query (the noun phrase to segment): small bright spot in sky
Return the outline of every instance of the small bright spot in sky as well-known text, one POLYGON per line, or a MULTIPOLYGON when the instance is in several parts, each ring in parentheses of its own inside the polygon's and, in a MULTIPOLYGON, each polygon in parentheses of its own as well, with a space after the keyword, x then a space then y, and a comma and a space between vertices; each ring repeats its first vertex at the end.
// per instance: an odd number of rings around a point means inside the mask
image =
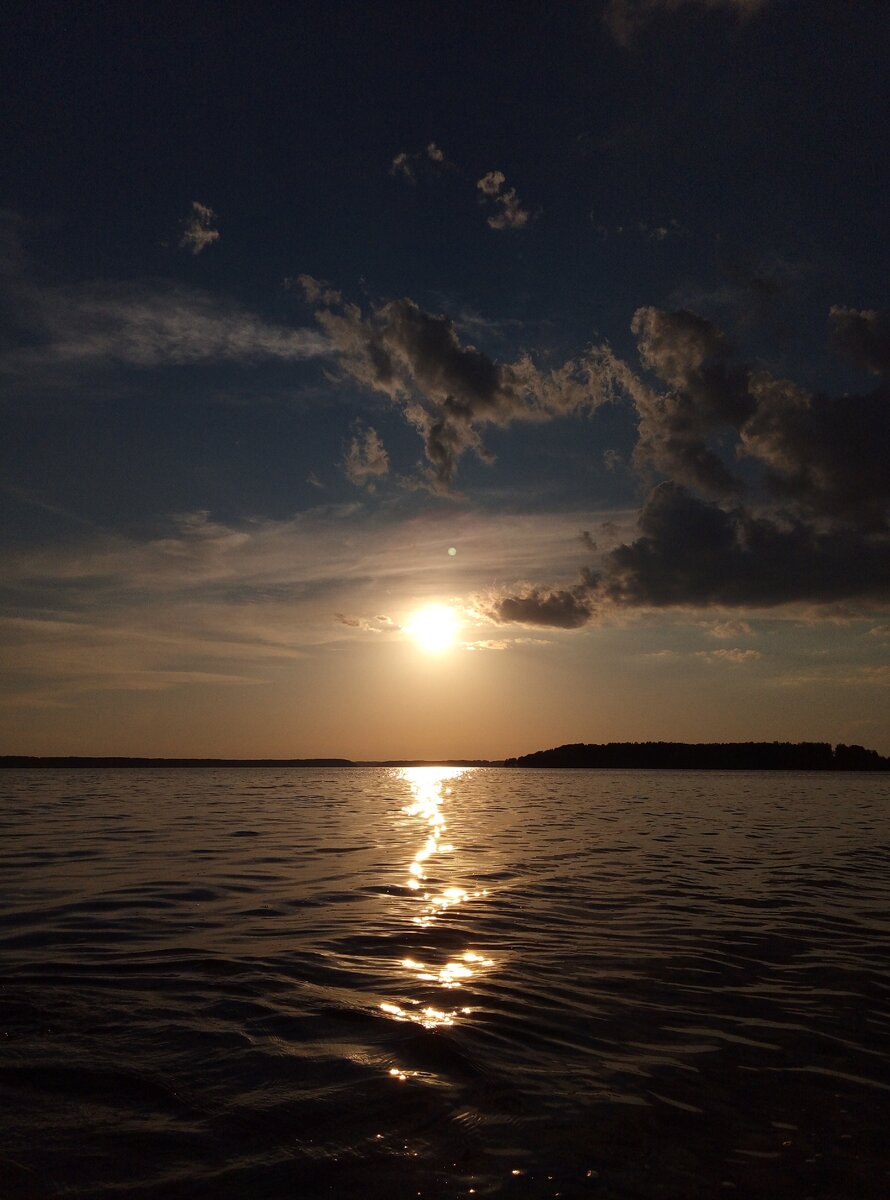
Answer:
POLYGON ((456 548, 452 546, 448 548, 448 556, 456 556, 457 552, 456 548))
POLYGON ((414 638, 423 649, 431 653, 439 653, 451 647, 456 640, 458 629, 457 617, 450 608, 442 605, 433 605, 417 611, 412 614, 405 626, 406 631, 414 638))

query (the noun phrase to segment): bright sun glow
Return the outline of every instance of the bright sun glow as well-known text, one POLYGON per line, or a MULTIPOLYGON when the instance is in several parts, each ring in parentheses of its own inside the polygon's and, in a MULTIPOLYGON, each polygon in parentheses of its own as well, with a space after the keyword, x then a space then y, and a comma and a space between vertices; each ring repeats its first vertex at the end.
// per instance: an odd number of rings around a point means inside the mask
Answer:
POLYGON ((406 631, 413 637, 424 650, 431 653, 439 653, 453 646, 457 637, 458 625, 454 611, 444 606, 430 606, 412 614, 405 626, 406 631))

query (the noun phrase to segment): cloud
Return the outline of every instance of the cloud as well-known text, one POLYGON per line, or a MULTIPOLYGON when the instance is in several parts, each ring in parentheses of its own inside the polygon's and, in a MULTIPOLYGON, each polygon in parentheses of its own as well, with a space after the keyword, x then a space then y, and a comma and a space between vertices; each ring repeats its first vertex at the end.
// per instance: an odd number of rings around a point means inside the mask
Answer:
POLYGON ((197 290, 154 283, 128 283, 98 282, 66 287, 40 287, 12 288, 12 295, 20 297, 27 308, 29 330, 20 347, 9 350, 0 358, 0 370, 34 383, 36 372, 66 372, 71 367, 126 365, 142 368, 227 361, 254 362, 265 360, 300 361, 331 353, 330 343, 316 331, 270 324, 236 304, 197 290))
POLYGON ((765 8, 770 0, 609 0, 605 7, 604 22, 617 41, 623 45, 629 45, 637 33, 658 13, 672 13, 684 8, 707 10, 723 10, 742 18, 750 17, 765 8))
MULTIPOLYGON (((613 397, 624 369, 604 346, 549 371, 540 371, 526 355, 513 363, 498 363, 471 344, 462 343, 455 326, 447 316, 428 313, 408 298, 378 305, 365 314, 354 304, 326 304, 317 308, 316 318, 338 354, 343 371, 359 383, 390 396, 422 438, 428 466, 425 481, 436 491, 449 492, 462 454, 471 452, 484 461, 492 460, 481 439, 484 426, 506 427, 516 421, 542 421, 583 409, 592 410, 613 397)), ((306 289, 309 300, 318 296, 318 284, 310 280, 306 289)))
POLYGON ((516 624, 566 629, 577 629, 589 623, 595 611, 595 590, 586 579, 571 588, 552 589, 530 586, 525 586, 513 592, 508 592, 479 603, 478 608, 480 614, 498 624, 516 624))
POLYGON ((730 496, 741 493, 742 485, 708 443, 713 432, 726 424, 738 426, 751 414, 754 405, 747 392, 747 370, 729 368, 730 345, 721 331, 705 319, 685 311, 670 313, 651 307, 637 309, 630 326, 637 339, 641 363, 669 387, 666 393, 658 393, 639 383, 633 387, 633 395, 640 417, 639 438, 633 457, 638 466, 651 464, 675 479, 711 495, 730 496))
POLYGON ((354 484, 373 490, 375 479, 389 473, 389 460, 387 452, 378 434, 370 427, 363 431, 359 431, 353 438, 348 448, 344 461, 344 471, 348 479, 354 484))
POLYGON ((514 188, 505 189, 506 178, 501 171, 490 171, 479 180, 476 185, 486 199, 495 205, 498 211, 488 217, 487 224, 494 230, 519 230, 527 225, 532 215, 527 209, 523 208, 514 188))
POLYGON ((890 485, 890 387, 882 386, 871 394, 836 397, 809 393, 789 381, 776 379, 763 371, 751 377, 750 392, 756 408, 740 430, 740 452, 758 459, 765 468, 767 484, 776 495, 790 498, 817 514, 846 517, 866 526, 885 527, 890 485))
POLYGON ((187 249, 195 256, 218 240, 220 236, 219 231, 212 227, 217 215, 207 206, 197 201, 193 201, 190 215, 183 221, 184 231, 179 242, 180 248, 187 249))
POLYGON ((792 518, 754 513, 740 505, 728 509, 694 496, 680 485, 668 482, 654 489, 638 518, 640 536, 603 554, 596 570, 587 569, 574 586, 557 588, 528 584, 505 590, 478 603, 480 611, 494 622, 576 628, 620 610, 647 608, 760 608, 803 603, 827 604, 843 600, 858 600, 867 604, 890 601, 890 535, 886 530, 866 531, 847 524, 826 530, 792 518))
POLYGON ((860 311, 835 305, 830 311, 833 341, 836 347, 842 350, 856 363, 875 375, 890 376, 890 314, 867 310, 860 311))
POLYGON ((772 681, 779 686, 788 687, 812 687, 823 688, 827 686, 872 687, 890 687, 890 664, 875 665, 841 668, 829 668, 819 671, 802 672, 794 674, 786 673, 772 681))
MULTIPOLYGON (((599 378, 631 398, 640 420, 634 463, 645 474, 654 469, 670 477, 653 489, 638 518, 638 536, 613 546, 572 586, 527 583, 489 596, 483 608, 495 622, 578 627, 612 612, 637 608, 758 608, 786 605, 880 605, 890 600, 890 389, 883 382, 872 394, 836 397, 806 391, 792 382, 732 361, 732 347, 717 326, 693 313, 640 308, 632 320, 642 366, 659 380, 662 389, 652 387, 612 355, 599 378), (736 475, 724 459, 731 453, 758 469, 736 475)), ((865 368, 881 368, 885 322, 880 314, 832 310, 835 332, 865 368)))
POLYGON ((375 634, 398 632, 402 627, 390 618, 385 616, 379 616, 373 619, 349 615, 339 612, 334 614, 335 620, 341 624, 359 631, 375 634))
POLYGON ((307 274, 300 274, 295 281, 291 278, 285 279, 285 284, 290 288, 296 281, 302 289, 306 298, 310 304, 328 306, 342 304, 343 300, 342 294, 328 283, 318 280, 307 274))
POLYGON ((390 168, 390 174, 397 177, 401 177, 412 183, 416 182, 418 171, 425 168, 436 170, 441 170, 450 166, 443 150, 434 142, 429 142, 423 151, 415 152, 402 151, 393 158, 390 168))
MULTIPOLYGON (((396 632, 410 607, 474 592, 488 585, 493 576, 515 578, 535 567, 552 574, 576 550, 576 528, 595 521, 599 513, 499 515, 448 512, 399 523, 384 511, 355 505, 322 505, 281 521, 257 519, 226 523, 203 511, 179 514, 149 536, 80 529, 62 544, 7 548, 0 588, 0 650, 17 706, 42 708, 81 702, 84 693, 122 688, 179 687, 185 684, 277 683, 291 672, 293 662, 349 635, 396 632), (450 558, 444 548, 458 542, 460 557, 450 558), (380 608, 383 594, 401 608, 380 608)), ((478 639, 499 638, 499 631, 480 630, 478 639)))
POLYGON ((619 605, 668 606, 771 606, 801 601, 829 601, 853 597, 890 598, 890 539, 885 532, 869 534, 847 526, 825 531, 801 522, 757 515, 740 506, 728 510, 693 496, 676 483, 665 483, 655 489, 639 517, 641 536, 633 542, 616 547, 605 556, 597 593, 604 599, 619 605))
POLYGON ((743 620, 730 620, 717 623, 707 630, 708 636, 719 639, 733 639, 742 636, 753 636, 753 630, 750 624, 743 620))
MULTIPOLYGON (((652 467, 678 483, 724 501, 739 499, 747 489, 739 475, 731 470, 718 446, 729 439, 736 459, 755 460, 762 471, 760 483, 774 498, 795 503, 802 511, 847 519, 873 526, 884 525, 890 493, 890 457, 884 450, 890 442, 890 387, 884 383, 868 395, 835 397, 811 392, 765 371, 731 363, 732 349, 724 334, 711 322, 688 311, 669 312, 649 307, 636 310, 632 322, 642 365, 667 386, 665 391, 654 390, 626 369, 620 379, 636 406, 641 421, 633 460, 640 469, 652 467)), ((887 321, 880 314, 832 310, 835 339, 871 369, 879 369, 887 321)))
POLYGON ((553 644, 547 639, 523 637, 504 639, 484 639, 476 641, 463 643, 463 648, 469 652, 488 651, 500 652, 513 649, 520 646, 545 646, 553 644))
POLYGON ((729 648, 723 648, 710 651, 703 651, 697 652, 697 656, 712 664, 722 664, 739 665, 757 661, 763 657, 761 652, 753 649, 729 648))
POLYGON ((67 284, 47 280, 47 273, 24 252, 18 236, 21 222, 12 215, 0 213, 0 301, 9 317, 0 352, 0 373, 14 379, 19 392, 50 384, 65 392, 84 385, 88 371, 118 366, 150 368, 219 362, 300 361, 331 354, 332 346, 317 329, 295 328, 268 322, 231 300, 202 290, 151 280, 98 280, 67 284))

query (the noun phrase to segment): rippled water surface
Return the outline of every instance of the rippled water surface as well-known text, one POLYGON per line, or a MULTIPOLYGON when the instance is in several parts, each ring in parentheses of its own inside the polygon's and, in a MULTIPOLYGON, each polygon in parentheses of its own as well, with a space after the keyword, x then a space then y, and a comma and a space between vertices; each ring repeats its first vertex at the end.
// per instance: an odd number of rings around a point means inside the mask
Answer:
POLYGON ((844 1200, 890 1196, 890 778, 861 775, 364 768, 335 770, 5 771, 0 784, 0 1196, 216 1200, 339 1197, 782 1197, 844 1200))

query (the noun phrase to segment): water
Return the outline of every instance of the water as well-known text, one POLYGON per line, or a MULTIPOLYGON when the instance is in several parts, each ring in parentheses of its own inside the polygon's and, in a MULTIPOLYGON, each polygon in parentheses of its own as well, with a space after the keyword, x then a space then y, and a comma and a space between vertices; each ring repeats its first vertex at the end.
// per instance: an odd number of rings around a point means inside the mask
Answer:
POLYGON ((890 1189, 890 778, 864 775, 420 769, 27 771, 0 776, 0 1196, 215 1200, 335 1197, 696 1197, 884 1198, 890 1189))

